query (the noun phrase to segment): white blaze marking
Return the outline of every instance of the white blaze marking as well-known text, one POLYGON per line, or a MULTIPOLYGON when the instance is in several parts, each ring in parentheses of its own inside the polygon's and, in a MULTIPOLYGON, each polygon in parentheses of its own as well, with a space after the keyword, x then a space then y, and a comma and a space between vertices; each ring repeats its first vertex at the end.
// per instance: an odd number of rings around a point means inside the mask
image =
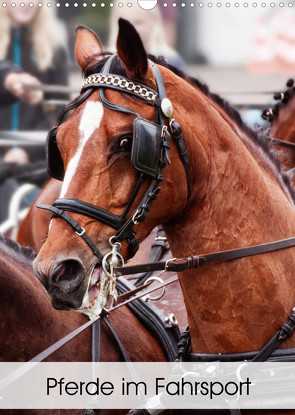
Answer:
POLYGON ((64 197, 74 176, 76 171, 84 148, 88 140, 96 129, 99 127, 103 114, 103 105, 99 102, 95 102, 91 101, 86 103, 80 122, 79 129, 80 135, 80 139, 76 153, 70 161, 67 168, 61 192, 60 197, 64 197))

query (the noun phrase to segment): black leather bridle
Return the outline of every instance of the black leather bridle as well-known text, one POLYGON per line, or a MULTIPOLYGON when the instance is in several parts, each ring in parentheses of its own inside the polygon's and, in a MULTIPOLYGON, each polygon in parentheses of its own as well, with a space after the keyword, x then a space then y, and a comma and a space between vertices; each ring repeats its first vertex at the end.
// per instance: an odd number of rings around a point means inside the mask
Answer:
MULTIPOLYGON (((121 216, 116 215, 104 209, 81 200, 73 198, 60 198, 55 201, 52 206, 46 205, 36 205, 39 208, 51 211, 54 217, 59 217, 66 221, 72 228, 89 246, 101 263, 103 258, 102 254, 91 240, 82 227, 69 215, 65 211, 77 213, 94 219, 117 230, 112 238, 113 242, 121 242, 125 240, 128 242, 128 257, 132 258, 138 249, 139 244, 135 236, 134 226, 143 221, 146 217, 152 203, 156 198, 160 190, 159 186, 163 178, 162 171, 166 164, 170 164, 169 153, 171 134, 185 171, 187 183, 187 197, 190 197, 190 186, 188 168, 188 155, 183 141, 181 128, 172 117, 173 107, 167 96, 162 76, 157 66, 151 62, 157 86, 157 92, 143 84, 136 83, 122 76, 110 74, 111 64, 117 55, 112 55, 107 60, 101 73, 91 75, 84 80, 80 96, 62 110, 58 125, 60 125, 65 114, 70 110, 80 105, 89 97, 94 90, 98 89, 101 102, 104 106, 112 110, 135 116, 134 127, 134 140, 131 157, 133 166, 140 171, 139 179, 130 199, 121 216), (135 111, 110 102, 106 98, 104 94, 105 87, 111 89, 131 95, 141 99, 147 104, 156 107, 156 124, 141 118, 135 111), (127 220, 127 217, 146 176, 152 179, 141 201, 127 220), (151 149, 153 157, 149 154, 149 145, 151 149), (165 126, 167 121, 170 126, 165 126)), ((64 172, 62 160, 56 142, 57 127, 54 127, 48 135, 47 144, 47 151, 48 171, 51 176, 62 181, 64 172), (56 172, 52 162, 52 152, 59 165, 56 172)))

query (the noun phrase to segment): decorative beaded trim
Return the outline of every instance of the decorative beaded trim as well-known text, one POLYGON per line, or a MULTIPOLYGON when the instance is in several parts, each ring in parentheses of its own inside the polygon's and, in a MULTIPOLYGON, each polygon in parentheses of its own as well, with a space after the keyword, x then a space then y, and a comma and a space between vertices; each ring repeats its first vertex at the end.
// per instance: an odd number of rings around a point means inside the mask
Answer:
POLYGON ((119 88, 127 92, 133 93, 140 96, 148 101, 155 103, 158 97, 157 93, 149 88, 133 82, 122 77, 116 75, 104 74, 94 74, 89 76, 83 81, 82 85, 82 89, 89 86, 96 85, 109 85, 114 87, 119 88))

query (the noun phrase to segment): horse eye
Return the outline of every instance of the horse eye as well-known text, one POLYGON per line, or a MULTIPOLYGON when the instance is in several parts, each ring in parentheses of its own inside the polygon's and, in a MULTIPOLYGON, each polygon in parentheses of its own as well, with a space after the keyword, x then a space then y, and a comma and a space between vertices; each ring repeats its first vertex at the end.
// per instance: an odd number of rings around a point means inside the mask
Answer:
POLYGON ((132 143, 132 137, 130 136, 126 136, 122 138, 119 144, 118 152, 129 152, 131 151, 132 143))

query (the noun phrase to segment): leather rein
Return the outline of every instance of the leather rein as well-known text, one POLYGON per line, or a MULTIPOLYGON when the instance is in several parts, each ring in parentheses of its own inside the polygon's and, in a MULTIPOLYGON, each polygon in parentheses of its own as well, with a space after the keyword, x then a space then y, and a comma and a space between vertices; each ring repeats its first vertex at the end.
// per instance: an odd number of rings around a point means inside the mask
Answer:
MULTIPOLYGON (((280 349, 276 350, 281 343, 291 337, 295 328, 295 306, 286 321, 280 328, 267 344, 259 351, 241 353, 221 354, 207 354, 191 353, 190 333, 188 327, 181 335, 178 348, 179 348, 176 361, 195 361, 202 362, 219 361, 223 362, 242 361, 248 361, 259 362, 267 360, 278 361, 295 361, 295 348, 280 349)), ((132 274, 146 272, 152 272, 156 270, 175 271, 182 271, 193 268, 197 268, 208 263, 228 260, 232 260, 254 255, 271 252, 295 246, 295 237, 267 244, 257 245, 233 250, 225 251, 179 259, 173 258, 166 261, 123 267, 118 267, 114 269, 118 277, 124 274, 132 274)), ((123 306, 133 302, 159 289, 178 281, 178 276, 173 276, 164 282, 156 285, 154 288, 148 288, 146 284, 138 287, 119 296, 117 304, 108 310, 104 308, 99 316, 87 322, 28 361, 31 363, 40 363, 92 325, 92 361, 99 361, 99 347, 97 343, 96 338, 100 330, 98 323, 100 319, 106 323, 114 337, 123 357, 125 361, 129 361, 122 346, 106 317, 113 311, 123 306), (140 293, 138 292, 146 288, 144 292, 140 293)), ((0 381, 0 390, 18 379, 30 370, 33 366, 23 365, 6 377, 0 381)), ((95 410, 87 409, 85 415, 96 414, 95 410)))
MULTIPOLYGON (((118 267, 114 268, 116 275, 124 275, 142 272, 150 272, 162 270, 168 271, 180 272, 192 269, 196 269, 208 263, 214 263, 222 261, 230 261, 256 255, 273 252, 284 249, 290 248, 295 246, 295 237, 267 243, 230 250, 223 251, 177 259, 175 258, 164 261, 153 263, 148 263, 130 266, 118 267)), ((191 353, 189 328, 182 335, 180 341, 180 348, 178 354, 178 360, 195 361, 232 361, 249 360, 253 362, 262 362, 271 358, 275 361, 295 361, 295 348, 280 349, 276 350, 283 342, 292 336, 295 328, 295 307, 294 307, 286 322, 280 328, 267 344, 259 351, 248 352, 244 353, 220 354, 205 354, 191 353)))
MULTIPOLYGON (((167 286, 179 280, 177 276, 174 276, 163 283, 158 284, 152 288, 145 284, 118 297, 117 304, 108 309, 104 308, 99 315, 92 320, 90 320, 67 335, 38 354, 28 361, 30 363, 38 363, 43 361, 46 359, 89 327, 94 326, 100 320, 105 320, 110 313, 143 297, 157 290, 167 286), (145 291, 140 293, 138 291, 142 290, 145 289, 145 291)), ((9 385, 32 369, 32 364, 31 366, 24 364, 6 377, 0 380, 0 390, 9 385)), ((92 353, 97 355, 97 351, 92 353)))

